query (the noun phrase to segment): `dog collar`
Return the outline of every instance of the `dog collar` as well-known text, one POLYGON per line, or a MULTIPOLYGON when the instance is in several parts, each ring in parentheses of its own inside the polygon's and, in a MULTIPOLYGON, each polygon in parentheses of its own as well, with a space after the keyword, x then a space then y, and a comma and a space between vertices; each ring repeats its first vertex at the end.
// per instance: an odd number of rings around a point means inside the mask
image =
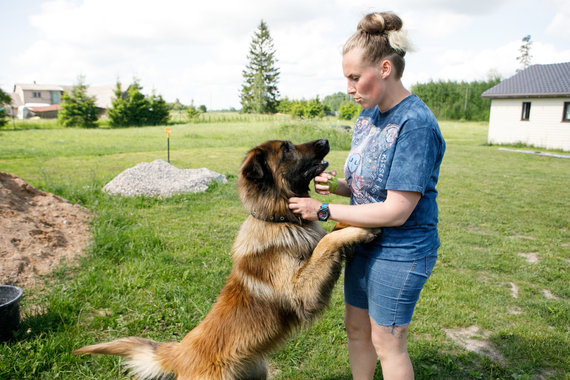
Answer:
POLYGON ((263 216, 259 213, 255 211, 251 211, 250 214, 255 218, 259 220, 268 222, 277 223, 289 223, 302 224, 302 220, 300 217, 296 217, 292 218, 289 216, 277 215, 263 216))

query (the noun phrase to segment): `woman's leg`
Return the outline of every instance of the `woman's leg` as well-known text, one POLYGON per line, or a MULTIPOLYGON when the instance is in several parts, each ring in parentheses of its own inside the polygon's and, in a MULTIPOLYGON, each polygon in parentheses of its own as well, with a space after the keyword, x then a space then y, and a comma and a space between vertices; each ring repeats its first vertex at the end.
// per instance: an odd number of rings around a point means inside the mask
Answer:
POLYGON ((375 371, 377 360, 376 352, 371 339, 371 322, 367 310, 355 307, 345 303, 345 324, 348 340, 348 350, 351 369, 354 380, 372 380, 375 371))
POLYGON ((404 326, 383 326, 379 325, 370 318, 372 343, 379 358, 381 363, 383 376, 385 380, 410 380, 414 379, 414 373, 412 364, 407 351, 407 335, 409 324, 404 326))

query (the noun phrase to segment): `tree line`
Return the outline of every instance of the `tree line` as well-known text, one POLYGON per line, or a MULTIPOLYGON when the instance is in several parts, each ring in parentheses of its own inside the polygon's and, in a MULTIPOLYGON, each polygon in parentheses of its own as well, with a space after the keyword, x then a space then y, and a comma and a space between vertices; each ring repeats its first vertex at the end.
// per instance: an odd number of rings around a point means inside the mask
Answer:
POLYGON ((457 120, 488 121, 489 117, 491 100, 487 98, 481 98, 481 94, 488 89, 496 85, 500 82, 499 77, 485 81, 460 82, 452 81, 433 81, 423 84, 416 84, 411 87, 411 91, 422 99, 435 115, 437 119, 444 120, 457 120))

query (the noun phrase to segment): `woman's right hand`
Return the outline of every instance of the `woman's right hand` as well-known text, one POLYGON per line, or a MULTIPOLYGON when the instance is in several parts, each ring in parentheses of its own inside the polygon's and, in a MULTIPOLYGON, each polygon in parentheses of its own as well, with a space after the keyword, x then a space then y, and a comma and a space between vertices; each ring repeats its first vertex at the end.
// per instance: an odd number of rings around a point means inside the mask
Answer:
POLYGON ((336 176, 336 170, 332 170, 331 172, 323 172, 318 175, 314 178, 315 185, 315 189, 316 193, 323 195, 328 195, 332 192, 330 192, 330 188, 328 182, 333 176, 336 176))

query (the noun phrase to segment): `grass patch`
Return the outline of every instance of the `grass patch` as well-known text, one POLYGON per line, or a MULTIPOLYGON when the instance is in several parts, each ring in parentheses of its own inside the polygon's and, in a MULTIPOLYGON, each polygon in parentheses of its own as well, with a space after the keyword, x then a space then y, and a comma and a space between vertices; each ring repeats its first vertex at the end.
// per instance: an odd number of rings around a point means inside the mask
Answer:
MULTIPOLYGON (((276 119, 172 125, 171 162, 179 168, 207 167, 228 176, 228 184, 217 184, 204 193, 183 195, 161 200, 146 197, 126 198, 102 194, 100 188, 120 172, 140 162, 166 158, 166 140, 163 127, 88 130, 64 129, 3 130, 0 142, 0 169, 20 176, 33 185, 88 207, 95 214, 91 227, 94 237, 87 256, 75 266, 63 266, 45 280, 42 288, 24 289, 22 326, 15 342, 0 344, 0 379, 98 379, 121 378, 126 374, 115 357, 72 357, 71 350, 84 344, 131 335, 143 336, 163 341, 178 340, 202 319, 214 302, 231 267, 230 248, 241 222, 247 215, 236 196, 235 185, 238 168, 246 151, 263 140, 288 138, 297 143, 326 136, 334 147, 328 157, 332 168, 342 171, 351 135, 327 125, 340 123, 331 120, 297 121, 276 119)), ((441 248, 438 262, 418 304, 410 331, 409 348, 417 379, 502 379, 563 378, 570 372, 569 301, 570 234, 568 185, 569 161, 548 157, 507 153, 486 144, 486 123, 442 122, 441 126, 448 148, 441 169, 439 191, 441 248), (467 328, 474 325, 491 332, 489 342, 506 358, 502 364, 462 348, 447 337, 442 329, 467 328), (537 263, 529 263, 519 253, 537 253, 537 263), (511 282, 518 286, 518 298, 511 296, 511 282), (555 295, 555 300, 544 297, 544 289, 555 295)), ((312 328, 301 331, 270 359, 276 379, 351 379, 343 323, 342 277, 334 292, 332 304, 312 328)), ((347 202, 335 196, 333 202, 347 202)))

